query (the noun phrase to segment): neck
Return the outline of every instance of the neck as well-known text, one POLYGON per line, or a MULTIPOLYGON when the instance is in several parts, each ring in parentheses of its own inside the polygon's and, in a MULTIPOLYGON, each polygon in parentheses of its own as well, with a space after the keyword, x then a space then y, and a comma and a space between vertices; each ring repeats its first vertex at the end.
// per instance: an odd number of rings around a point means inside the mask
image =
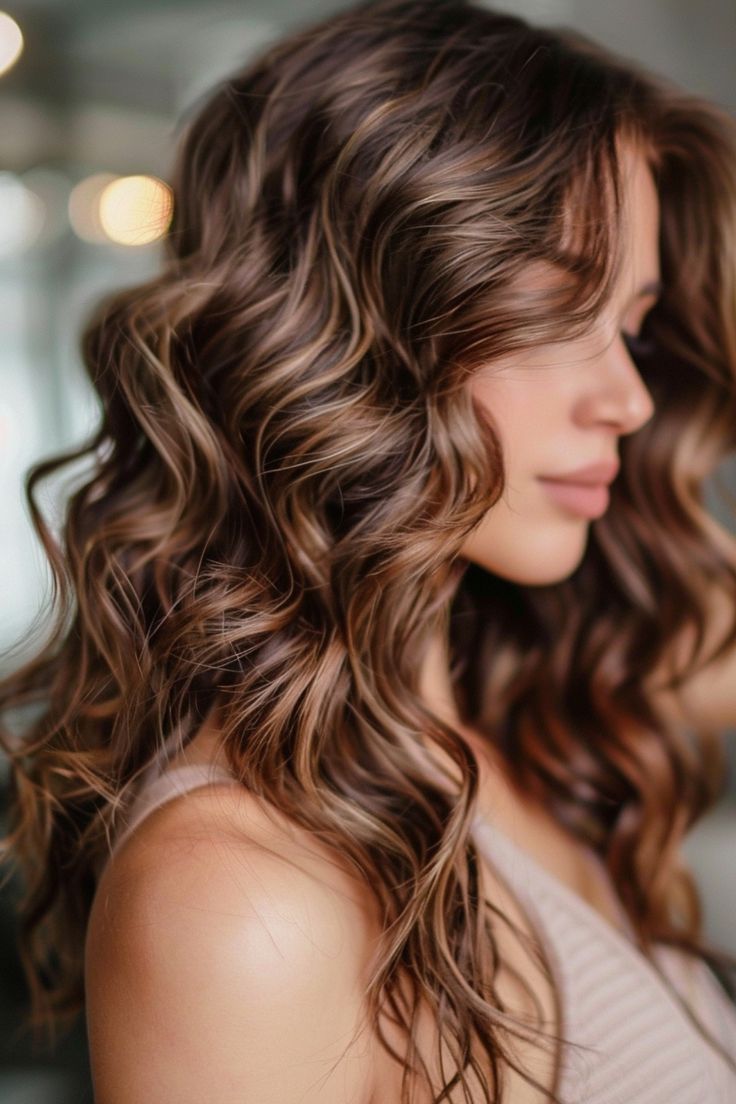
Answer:
POLYGON ((448 650, 446 637, 439 631, 431 638, 420 676, 420 693, 425 703, 446 723, 458 729, 462 727, 456 705, 449 672, 448 650))
MULTIPOLYGON (((423 701, 437 717, 457 731, 472 747, 478 757, 482 757, 482 769, 488 762, 489 754, 488 741, 472 729, 462 723, 458 711, 451 681, 447 637, 439 630, 431 639, 425 657, 421 672, 419 689, 423 701)), ((454 786, 460 786, 461 780, 457 765, 440 749, 433 745, 428 748, 433 760, 439 762, 442 770, 451 776, 454 786)))
MULTIPOLYGON (((443 632, 438 632, 431 638, 420 675, 420 693, 425 704, 443 721, 455 729, 471 747, 477 758, 480 769, 479 811, 502 808, 510 811, 520 799, 513 783, 509 777, 502 758, 495 748, 491 739, 461 721, 452 687, 447 639, 443 632)), ((453 786, 460 787, 461 779, 457 765, 440 749, 433 745, 427 749, 433 760, 439 762, 443 771, 453 779, 453 786)))

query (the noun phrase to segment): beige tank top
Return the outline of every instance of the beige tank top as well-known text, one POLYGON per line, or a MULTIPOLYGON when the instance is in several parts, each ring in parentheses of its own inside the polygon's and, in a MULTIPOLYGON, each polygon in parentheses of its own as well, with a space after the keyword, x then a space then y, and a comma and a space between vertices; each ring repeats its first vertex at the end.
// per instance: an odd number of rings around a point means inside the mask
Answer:
MULTIPOLYGON (((580 896, 552 875, 487 818, 477 818, 472 831, 478 847, 508 883, 535 920, 550 957, 559 991, 563 1017, 562 1034, 576 1045, 564 1047, 559 1095, 566 1104, 736 1104, 736 1072, 699 1034, 676 997, 682 993, 706 1026, 736 1063, 736 1009, 707 965, 661 943, 654 949, 657 962, 675 989, 674 995, 630 937, 614 927, 580 896)), ((226 770, 204 764, 192 764, 146 775, 123 829, 114 842, 113 853, 155 807, 196 787, 224 781, 238 784, 226 770)))

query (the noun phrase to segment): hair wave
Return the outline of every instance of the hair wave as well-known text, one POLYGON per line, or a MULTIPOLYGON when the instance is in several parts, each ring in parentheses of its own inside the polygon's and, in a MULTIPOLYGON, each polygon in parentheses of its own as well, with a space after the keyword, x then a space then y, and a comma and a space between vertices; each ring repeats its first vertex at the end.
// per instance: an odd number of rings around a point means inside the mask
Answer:
POLYGON ((695 886, 676 855, 684 834, 714 803, 724 785, 725 761, 715 732, 683 733, 655 714, 643 688, 675 637, 690 629, 695 641, 680 679, 702 663, 708 592, 736 597, 735 544, 704 509, 703 482, 736 447, 736 143, 731 117, 564 28, 537 28, 516 17, 454 0, 378 0, 292 32, 208 93, 187 121, 173 169, 174 214, 159 275, 99 301, 81 336, 83 361, 101 405, 100 427, 78 450, 37 462, 25 477, 28 508, 54 574, 51 632, 0 684, 1 742, 10 759, 10 816, 2 853, 24 876, 20 954, 31 987, 33 1027, 65 1023, 84 1007, 83 942, 97 871, 119 817, 145 767, 185 746, 216 707, 229 763, 241 782, 337 849, 373 888, 386 920, 385 945, 367 995, 380 1036, 380 1009, 391 1008, 407 1035, 402 1101, 407 1099, 417 1001, 401 1009, 400 979, 433 1008, 457 1069, 431 1092, 438 1102, 476 1073, 487 1101, 502 1099, 504 1038, 516 1024, 496 990, 495 906, 484 896, 479 857, 469 833, 478 789, 478 764, 465 739, 424 706, 417 687, 420 661, 435 630, 447 631, 462 721, 489 735, 514 778, 605 861, 645 954, 660 940, 708 960, 733 998, 733 958, 705 943, 695 886), (529 588, 491 575, 459 556, 465 538, 503 492, 503 457, 495 428, 470 398, 467 382, 474 370, 515 349, 581 332, 597 318, 617 272, 621 193, 618 138, 635 137, 649 158, 661 200, 663 295, 645 323, 653 345, 638 365, 658 411, 648 425, 619 443, 622 465, 608 513, 594 523, 580 568, 560 584, 529 588), (88 464, 54 535, 35 498, 38 483, 80 459, 88 464), (555 262, 567 279, 553 290, 520 293, 514 278, 539 259, 555 262), (442 783, 427 765, 432 746, 449 756, 463 779, 458 789, 442 783))

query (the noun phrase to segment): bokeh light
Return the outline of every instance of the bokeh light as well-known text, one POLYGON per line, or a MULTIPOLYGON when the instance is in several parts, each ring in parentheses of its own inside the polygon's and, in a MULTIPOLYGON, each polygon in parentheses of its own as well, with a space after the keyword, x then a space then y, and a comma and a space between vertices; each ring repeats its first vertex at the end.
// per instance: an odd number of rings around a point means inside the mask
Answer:
POLYGON ((127 245, 143 245, 160 239, 166 233, 173 213, 173 192, 165 182, 154 176, 145 175, 120 176, 105 187, 99 199, 99 220, 103 230, 109 239, 115 243, 127 245))
POLYGON ((0 173, 0 259, 18 255, 23 252, 39 238, 46 222, 46 209, 43 200, 22 181, 15 173, 4 171, 0 173))
POLYGON ((22 33, 18 24, 8 13, 0 10, 0 75, 4 74, 15 64, 23 50, 24 42, 22 33))
POLYGON ((109 184, 118 179, 117 174, 106 172, 99 172, 86 177, 77 183, 71 191, 68 202, 68 217, 74 231, 81 240, 93 243, 105 242, 109 240, 100 221, 99 204, 102 194, 109 184))

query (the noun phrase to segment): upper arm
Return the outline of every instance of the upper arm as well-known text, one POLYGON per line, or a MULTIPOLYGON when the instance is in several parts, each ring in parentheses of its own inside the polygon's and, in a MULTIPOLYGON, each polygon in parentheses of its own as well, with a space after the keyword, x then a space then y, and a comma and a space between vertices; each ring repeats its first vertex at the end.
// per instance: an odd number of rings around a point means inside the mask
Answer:
POLYGON ((217 836, 189 839, 185 848, 150 839, 145 852, 132 850, 102 880, 91 911, 86 950, 87 1025, 96 1104, 188 1104, 211 1099, 223 1104, 362 1104, 369 1099, 370 1039, 363 1027, 364 969, 369 950, 366 919, 356 903, 319 878, 258 845, 235 844, 217 836))

